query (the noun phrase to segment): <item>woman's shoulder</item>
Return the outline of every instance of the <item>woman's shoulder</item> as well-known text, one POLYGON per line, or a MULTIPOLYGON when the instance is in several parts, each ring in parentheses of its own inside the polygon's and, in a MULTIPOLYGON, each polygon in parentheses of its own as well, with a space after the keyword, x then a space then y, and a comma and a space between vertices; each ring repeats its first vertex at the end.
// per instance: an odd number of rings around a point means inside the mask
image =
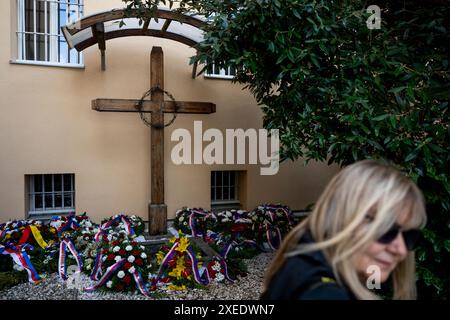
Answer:
POLYGON ((331 269, 322 253, 319 251, 302 254, 290 257, 286 259, 284 264, 271 280, 268 289, 262 295, 261 299, 280 299, 323 300, 331 299, 332 300, 345 300, 352 299, 351 295, 348 290, 337 282, 331 269))

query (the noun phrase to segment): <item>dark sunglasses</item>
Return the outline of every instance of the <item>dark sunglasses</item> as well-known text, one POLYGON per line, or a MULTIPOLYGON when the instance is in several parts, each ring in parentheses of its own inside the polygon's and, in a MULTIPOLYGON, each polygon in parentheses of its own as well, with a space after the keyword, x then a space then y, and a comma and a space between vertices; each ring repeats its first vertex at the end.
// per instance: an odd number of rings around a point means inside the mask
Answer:
POLYGON ((393 227, 380 237, 377 241, 382 244, 389 244, 397 238, 399 232, 401 232, 406 246, 409 251, 413 250, 416 248, 420 238, 421 238, 421 231, 418 229, 412 229, 404 231, 401 231, 401 227, 399 225, 395 224, 393 227))

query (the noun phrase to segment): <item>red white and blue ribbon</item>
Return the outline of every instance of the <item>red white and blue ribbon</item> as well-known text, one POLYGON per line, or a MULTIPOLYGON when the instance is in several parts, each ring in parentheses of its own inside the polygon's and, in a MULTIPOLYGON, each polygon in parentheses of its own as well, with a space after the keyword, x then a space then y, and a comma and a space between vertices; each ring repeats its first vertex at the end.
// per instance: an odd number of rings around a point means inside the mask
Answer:
POLYGON ((133 229, 129 221, 125 215, 121 214, 119 214, 112 219, 106 222, 101 226, 99 230, 95 236, 95 241, 98 242, 100 241, 102 236, 105 234, 105 230, 109 228, 112 224, 121 220, 124 224, 125 229, 129 235, 133 235, 135 234, 133 229))
POLYGON ((125 264, 126 260, 127 259, 123 258, 111 266, 107 268, 105 273, 99 281, 98 283, 93 286, 85 288, 84 289, 85 292, 92 292, 96 290, 105 284, 117 270, 125 264))
POLYGON ((32 264, 27 253, 24 250, 28 248, 33 249, 33 246, 28 244, 17 246, 10 244, 4 246, 0 246, 0 254, 6 255, 10 255, 15 263, 22 267, 26 270, 28 274, 28 278, 29 282, 34 283, 38 283, 42 281, 32 264))
POLYGON ((70 239, 62 239, 60 243, 60 247, 58 265, 58 269, 60 277, 63 280, 67 280, 66 263, 66 251, 67 249, 71 252, 77 263, 77 272, 81 272, 83 265, 83 263, 81 257, 70 239))
POLYGON ((285 215, 287 219, 289 224, 293 224, 292 223, 290 212, 290 211, 288 208, 288 207, 277 205, 263 205, 263 208, 269 210, 269 212, 274 213, 279 210, 282 210, 285 215))
POLYGON ((80 226, 79 225, 76 219, 76 217, 75 213, 72 213, 67 216, 67 221, 60 226, 57 231, 57 234, 59 238, 63 232, 69 228, 73 230, 78 230, 80 226))
MULTIPOLYGON (((208 274, 203 273, 201 274, 198 267, 198 261, 195 254, 190 246, 189 246, 186 251, 191 261, 192 272, 194 277, 194 279, 197 283, 206 285, 210 282, 208 274)), ((179 245, 179 241, 175 241, 174 245, 172 247, 165 256, 161 262, 157 275, 153 282, 155 285, 159 281, 162 276, 163 272, 167 266, 169 262, 174 256, 176 253, 176 249, 179 245)))
POLYGON ((198 266, 198 261, 196 257, 195 253, 191 247, 189 246, 187 249, 187 253, 191 261, 191 265, 194 278, 197 283, 201 284, 206 285, 210 282, 209 273, 204 274, 206 273, 201 274, 199 269, 198 266))
POLYGON ((191 230, 191 235, 194 237, 201 235, 196 229, 196 223, 197 215, 208 217, 210 214, 206 212, 200 211, 195 209, 191 209, 193 210, 190 210, 189 221, 189 226, 191 230))
POLYGON ((90 277, 92 280, 97 281, 99 280, 100 275, 102 275, 102 250, 100 247, 97 251, 97 253, 93 269, 91 274, 90 277))
POLYGON ((266 226, 266 233, 268 241, 269 246, 274 250, 276 250, 280 244, 282 240, 281 232, 280 231, 278 227, 274 227, 270 228, 267 224, 266 226), (275 231, 278 241, 276 243, 274 238, 272 235, 272 230, 275 231))
POLYGON ((147 288, 143 279, 140 274, 136 269, 132 274, 137 286, 142 294, 147 297, 151 297, 149 292, 147 288))
POLYGON ((156 278, 154 280, 154 284, 156 284, 158 282, 162 275, 164 270, 168 264, 168 263, 176 253, 175 249, 178 247, 179 243, 179 241, 175 241, 175 242, 171 248, 165 256, 161 262, 160 266, 158 270, 156 278))

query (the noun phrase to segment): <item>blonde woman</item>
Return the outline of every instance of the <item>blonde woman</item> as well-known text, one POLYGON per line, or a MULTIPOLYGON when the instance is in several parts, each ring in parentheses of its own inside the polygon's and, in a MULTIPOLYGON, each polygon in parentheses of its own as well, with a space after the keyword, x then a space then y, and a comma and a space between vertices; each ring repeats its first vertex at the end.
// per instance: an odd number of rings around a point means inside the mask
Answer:
POLYGON ((340 171, 328 184, 309 217, 292 230, 283 242, 266 274, 265 289, 261 299, 379 299, 376 289, 387 280, 393 281, 393 299, 416 299, 414 247, 420 235, 420 229, 426 224, 426 215, 423 196, 415 183, 394 168, 372 160, 365 160, 353 164, 340 171))

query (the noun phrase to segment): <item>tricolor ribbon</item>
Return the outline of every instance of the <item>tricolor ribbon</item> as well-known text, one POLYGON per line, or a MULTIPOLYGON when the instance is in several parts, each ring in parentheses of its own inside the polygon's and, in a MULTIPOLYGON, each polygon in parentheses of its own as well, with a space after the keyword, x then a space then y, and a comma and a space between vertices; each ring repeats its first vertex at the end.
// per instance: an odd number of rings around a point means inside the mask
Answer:
MULTIPOLYGON (((199 270, 198 266, 198 262, 192 248, 189 246, 186 251, 191 261, 191 266, 194 279, 197 283, 205 285, 210 282, 208 274, 202 273, 199 270)), ((169 262, 173 257, 176 253, 176 249, 179 245, 179 241, 175 241, 174 245, 170 249, 161 262, 157 275, 153 280, 153 284, 156 285, 162 277, 164 271, 168 265, 169 262)))
POLYGON ((168 264, 168 263, 172 258, 176 252, 175 251, 179 244, 179 241, 175 241, 175 242, 171 248, 165 256, 161 262, 161 263, 154 281, 155 286, 156 284, 160 279, 162 275, 164 270, 168 264))
POLYGON ((291 216, 289 208, 284 206, 270 205, 264 205, 263 207, 268 209, 269 210, 274 210, 275 212, 278 210, 282 210, 284 213, 287 219, 289 224, 291 225, 292 223, 291 216))
POLYGON ((207 216, 211 215, 206 212, 200 211, 195 209, 191 209, 190 211, 189 220, 189 226, 191 230, 191 235, 194 237, 201 235, 196 229, 196 215, 200 215, 205 217, 209 217, 207 216))
POLYGON ((195 253, 191 247, 190 245, 187 249, 187 253, 191 261, 191 266, 195 281, 200 284, 207 285, 210 281, 209 277, 209 273, 203 273, 201 274, 199 269, 198 266, 198 261, 196 257, 195 253))
POLYGON ((278 227, 276 227, 270 228, 269 225, 266 225, 266 233, 268 241, 269 246, 274 250, 276 250, 280 244, 282 240, 281 232, 280 231, 278 227), (272 236, 272 231, 273 229, 276 233, 278 239, 278 243, 274 243, 274 240, 272 236))
POLYGON ((147 288, 143 279, 140 274, 136 269, 132 274, 137 286, 142 294, 147 297, 151 297, 149 292, 147 288))
POLYGON ((76 230, 80 227, 76 219, 76 217, 75 213, 72 213, 67 216, 67 221, 58 228, 57 233, 58 237, 60 237, 62 233, 63 232, 68 229, 71 228, 72 230, 76 230))
POLYGON ((90 276, 91 279, 97 281, 99 280, 99 276, 102 275, 103 271, 102 273, 102 248, 98 248, 97 251, 97 253, 94 265, 92 272, 90 276))
POLYGON ((85 288, 84 289, 85 292, 92 292, 96 290, 105 284, 118 269, 126 262, 126 261, 125 257, 111 266, 107 268, 105 273, 99 281, 98 283, 93 286, 85 288))
POLYGON ((42 281, 32 264, 27 253, 24 250, 28 248, 33 249, 33 246, 28 244, 16 246, 11 244, 4 246, 0 246, 0 254, 9 255, 11 256, 14 262, 18 265, 22 267, 26 270, 28 274, 28 278, 29 282, 34 283, 38 283, 42 281))
POLYGON ((112 224, 120 220, 124 223, 125 229, 129 235, 133 235, 135 234, 133 228, 132 228, 130 223, 126 216, 122 214, 119 214, 112 219, 106 222, 101 226, 99 230, 95 236, 95 241, 98 242, 100 241, 102 236, 105 234, 105 230, 109 228, 112 224))
POLYGON ((242 245, 246 245, 252 247, 256 247, 256 241, 252 240, 244 240, 240 242, 233 240, 224 247, 219 253, 221 257, 225 260, 226 260, 229 253, 233 247, 237 247, 242 245))
POLYGON ((83 268, 83 263, 81 257, 70 239, 62 239, 60 243, 60 248, 58 264, 58 269, 60 277, 63 280, 67 280, 66 263, 66 251, 67 249, 71 252, 77 263, 77 272, 81 272, 82 266, 83 268))

